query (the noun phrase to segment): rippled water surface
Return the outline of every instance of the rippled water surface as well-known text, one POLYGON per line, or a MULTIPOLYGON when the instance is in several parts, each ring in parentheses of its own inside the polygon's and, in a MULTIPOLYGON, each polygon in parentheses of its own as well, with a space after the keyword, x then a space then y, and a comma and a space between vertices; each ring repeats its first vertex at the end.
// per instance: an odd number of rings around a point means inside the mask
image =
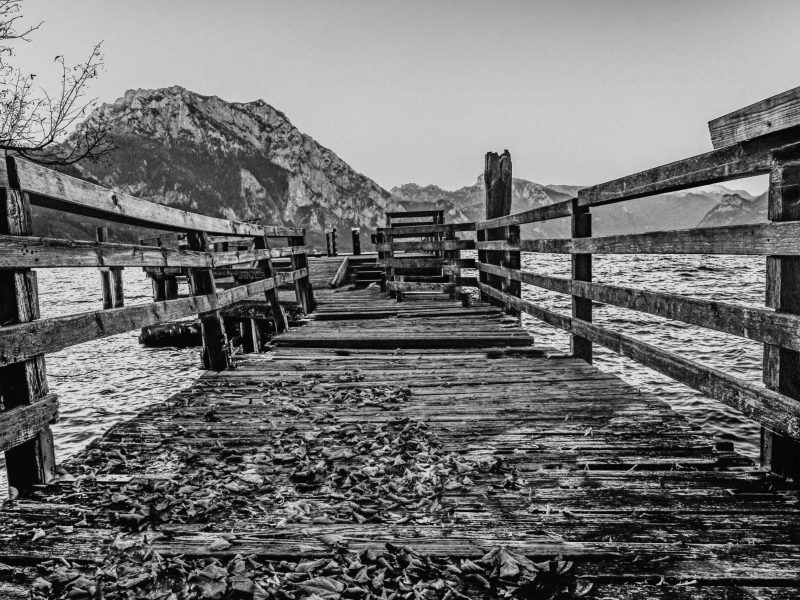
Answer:
MULTIPOLYGON (((594 255, 593 260, 593 281, 642 288, 650 291, 675 293, 700 298, 759 307, 764 307, 765 283, 765 259, 761 257, 669 255, 610 256, 594 255)), ((594 305, 593 321, 606 326, 752 382, 761 382, 762 344, 711 330, 607 305, 594 305)), ((655 393, 719 438, 733 441, 737 450, 758 458, 759 427, 734 410, 662 375, 595 344, 595 365, 603 370, 616 374, 637 388, 655 393)), ((551 275, 570 277, 570 262, 567 256, 525 254, 522 259, 525 270, 551 275)), ((534 334, 537 343, 554 346, 566 352, 569 348, 569 335, 524 315, 522 324, 534 334)), ((523 298, 569 314, 570 297, 523 285, 523 298)))
MULTIPOLYGON (((53 427, 58 460, 67 459, 114 424, 132 416, 145 407, 191 384, 201 374, 197 349, 153 349, 138 345, 138 330, 82 345, 46 356, 50 390, 60 396, 60 421, 53 427)), ((594 256, 594 281, 675 293, 754 306, 764 306, 765 259, 753 257, 681 256, 594 256)), ((762 347, 758 343, 645 314, 609 306, 595 306, 594 320, 750 381, 760 382, 762 347)), ((619 376, 640 389, 656 393, 695 422, 706 427, 719 438, 734 441, 738 450, 757 457, 759 428, 729 408, 636 363, 595 345, 595 365, 619 376)), ((49 317, 98 309, 102 306, 98 273, 89 269, 39 270, 41 316, 49 317)), ((523 255, 524 269, 556 276, 569 276, 569 257, 553 255, 523 255)), ((151 302, 151 288, 143 272, 133 268, 124 271, 126 305, 151 302)), ((525 316, 522 323, 534 334, 537 343, 568 351, 569 335, 525 316)), ((522 296, 550 308, 568 313, 569 298, 525 285, 522 296)), ((0 498, 5 494, 6 476, 0 472, 0 498)))

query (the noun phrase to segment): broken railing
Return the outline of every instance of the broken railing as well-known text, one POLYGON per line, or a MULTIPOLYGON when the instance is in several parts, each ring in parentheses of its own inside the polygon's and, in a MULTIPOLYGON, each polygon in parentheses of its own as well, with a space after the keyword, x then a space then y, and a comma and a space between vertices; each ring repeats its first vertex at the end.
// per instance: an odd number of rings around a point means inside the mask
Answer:
POLYGON ((592 345, 598 343, 737 409, 762 425, 762 465, 797 478, 800 468, 800 302, 800 105, 798 88, 710 122, 714 151, 580 190, 576 198, 510 215, 511 156, 487 154, 487 220, 477 223, 480 285, 482 299, 526 314, 571 333, 573 356, 592 362, 592 345), (613 203, 761 174, 769 174, 768 223, 594 237, 591 228, 591 209, 613 203), (603 284, 592 280, 592 255, 647 254, 760 255, 766 257, 766 308, 755 308, 645 289, 603 284), (592 302, 604 303, 716 330, 764 343, 763 386, 755 385, 592 321, 592 302), (520 256, 520 252, 570 255, 573 275, 567 279, 521 269, 520 256), (566 315, 521 298, 520 287, 522 283, 571 296, 572 312, 566 315), (521 239, 519 226, 553 219, 571 219, 570 239, 521 239))
POLYGON ((197 315, 201 323, 204 367, 221 371, 230 365, 229 350, 220 310, 247 298, 260 297, 269 303, 277 332, 288 327, 277 293, 278 286, 294 284, 297 303, 307 313, 313 304, 303 229, 244 223, 201 215, 150 202, 95 185, 15 157, 0 160, 0 450, 5 452, 9 486, 21 491, 51 480, 56 470, 50 426, 58 414, 58 400, 48 391, 44 355, 73 345, 190 316, 197 315), (95 242, 32 237, 31 205, 114 222, 179 234, 183 242, 179 247, 166 247, 158 238, 146 244, 109 243, 107 229, 99 228, 95 242), (91 267, 100 269, 104 309, 53 318, 40 319, 35 268, 91 267), (126 267, 144 267, 153 281, 154 303, 125 307, 121 271, 126 267), (187 276, 191 295, 179 298, 176 278, 180 274, 187 276), (277 273, 272 258, 278 256, 289 257, 289 270, 277 273), (217 280, 226 276, 235 287, 218 289, 217 280))

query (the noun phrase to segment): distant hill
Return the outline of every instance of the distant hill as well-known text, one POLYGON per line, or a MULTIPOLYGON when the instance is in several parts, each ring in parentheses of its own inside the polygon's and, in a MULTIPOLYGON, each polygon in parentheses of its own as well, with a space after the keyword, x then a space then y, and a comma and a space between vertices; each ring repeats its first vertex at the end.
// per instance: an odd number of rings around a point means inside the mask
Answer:
MULTIPOLYGON (((391 194, 369 178, 358 173, 334 153, 294 127, 285 114, 260 100, 246 103, 228 102, 214 96, 204 96, 176 86, 152 90, 129 90, 118 101, 100 106, 87 118, 108 128, 115 150, 99 160, 81 162, 72 169, 73 174, 157 202, 209 215, 240 220, 260 219, 263 223, 306 227, 321 241, 324 229, 334 227, 344 231, 354 226, 373 229, 383 223, 384 212, 398 208, 391 194)), ((69 219, 43 222, 38 229, 53 234, 83 232, 82 237, 94 235, 83 219, 69 219)))
POLYGON ((739 193, 731 193, 724 196, 721 202, 706 214, 704 218, 700 221, 699 226, 704 227, 726 226, 762 222, 767 220, 767 192, 756 197, 743 196, 739 193))
MULTIPOLYGON (((733 191, 721 185, 713 185, 697 190, 688 190, 592 208, 592 221, 593 233, 598 236, 696 227, 708 218, 717 219, 714 212, 717 208, 733 221, 755 218, 760 220, 759 213, 748 210, 760 200, 743 191, 733 191), (737 211, 735 203, 725 198, 741 198, 742 214, 737 211)), ((445 210, 448 220, 461 221, 483 220, 485 208, 485 187, 481 174, 473 185, 449 191, 434 185, 420 186, 416 184, 407 184, 392 188, 391 193, 406 210, 417 208, 439 208, 445 210)), ((514 177, 512 192, 512 212, 518 212, 547 205, 574 197, 582 186, 566 185, 545 185, 514 177)), ((566 218, 543 223, 524 225, 523 234, 552 237, 564 237, 569 235, 569 223, 566 218)))

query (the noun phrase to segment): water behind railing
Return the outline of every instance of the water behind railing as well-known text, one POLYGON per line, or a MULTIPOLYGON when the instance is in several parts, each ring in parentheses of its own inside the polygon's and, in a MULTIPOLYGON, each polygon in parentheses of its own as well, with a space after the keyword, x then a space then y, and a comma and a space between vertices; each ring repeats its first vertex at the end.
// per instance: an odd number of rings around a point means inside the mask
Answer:
MULTIPOLYGON (((704 299, 758 307, 764 307, 765 285, 765 257, 685 255, 632 255, 612 256, 594 255, 593 260, 594 280, 601 283, 639 288, 655 292, 674 293, 704 299)), ((749 340, 623 308, 595 304, 593 312, 594 321, 616 331, 638 337, 663 349, 680 353, 688 358, 749 381, 760 383, 762 375, 762 344, 749 340)), ((615 374, 644 391, 653 392, 719 439, 734 441, 737 450, 756 459, 759 451, 759 427, 737 411, 717 401, 708 399, 692 389, 594 343, 596 367, 615 374)), ((522 254, 523 268, 538 273, 566 277, 570 274, 570 259, 564 256, 522 254)), ((525 315, 522 323, 534 334, 537 343, 554 346, 566 351, 569 347, 569 335, 525 315)), ((569 314, 570 298, 524 284, 523 297, 546 306, 569 314)))
MULTIPOLYGON (((116 423, 132 417, 148 405, 160 401, 192 383, 202 372, 199 367, 199 349, 147 348, 138 343, 139 330, 74 346, 46 356, 46 368, 51 392, 58 394, 60 402, 60 420, 53 428, 56 457, 60 461, 73 455, 116 423)), ((41 313, 44 318, 102 309, 99 273, 94 269, 42 269, 37 271, 41 313)), ((124 269, 125 305, 152 303, 151 284, 141 269, 124 269)), ((7 494, 5 468, 0 455, 0 500, 7 494)), ((179 293, 188 293, 184 287, 179 293)))

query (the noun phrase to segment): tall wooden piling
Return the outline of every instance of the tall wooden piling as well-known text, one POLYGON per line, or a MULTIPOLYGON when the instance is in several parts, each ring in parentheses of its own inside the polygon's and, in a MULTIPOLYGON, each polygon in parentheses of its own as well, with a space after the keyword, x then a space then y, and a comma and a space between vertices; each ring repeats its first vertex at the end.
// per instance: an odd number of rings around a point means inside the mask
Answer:
POLYGON ((352 238, 352 255, 361 255, 360 236, 360 228, 352 228, 351 232, 352 238))
MULTIPOLYGON (((486 220, 509 215, 511 210, 513 184, 511 155, 506 149, 501 156, 494 152, 486 153, 484 174, 486 206, 486 220)), ((520 268, 520 259, 519 252, 479 250, 479 261, 487 264, 520 268)), ((512 280, 504 280, 501 276, 480 272, 480 281, 497 289, 505 289, 511 295, 520 296, 520 283, 512 280)), ((519 240, 519 229, 506 227, 478 231, 478 241, 491 241, 506 240, 515 235, 519 240)), ((482 291, 480 300, 499 306, 503 306, 511 315, 519 312, 482 291)))
MULTIPOLYGON (((265 297, 270 306, 276 333, 282 333, 288 329, 288 324, 285 313, 282 306, 279 301, 277 289, 273 288, 265 292, 265 297)), ((270 278, 275 276, 275 270, 271 258, 267 258, 258 262, 258 267, 262 269, 264 278, 270 278)), ((263 250, 269 247, 267 236, 261 236, 254 239, 254 248, 263 250)))

